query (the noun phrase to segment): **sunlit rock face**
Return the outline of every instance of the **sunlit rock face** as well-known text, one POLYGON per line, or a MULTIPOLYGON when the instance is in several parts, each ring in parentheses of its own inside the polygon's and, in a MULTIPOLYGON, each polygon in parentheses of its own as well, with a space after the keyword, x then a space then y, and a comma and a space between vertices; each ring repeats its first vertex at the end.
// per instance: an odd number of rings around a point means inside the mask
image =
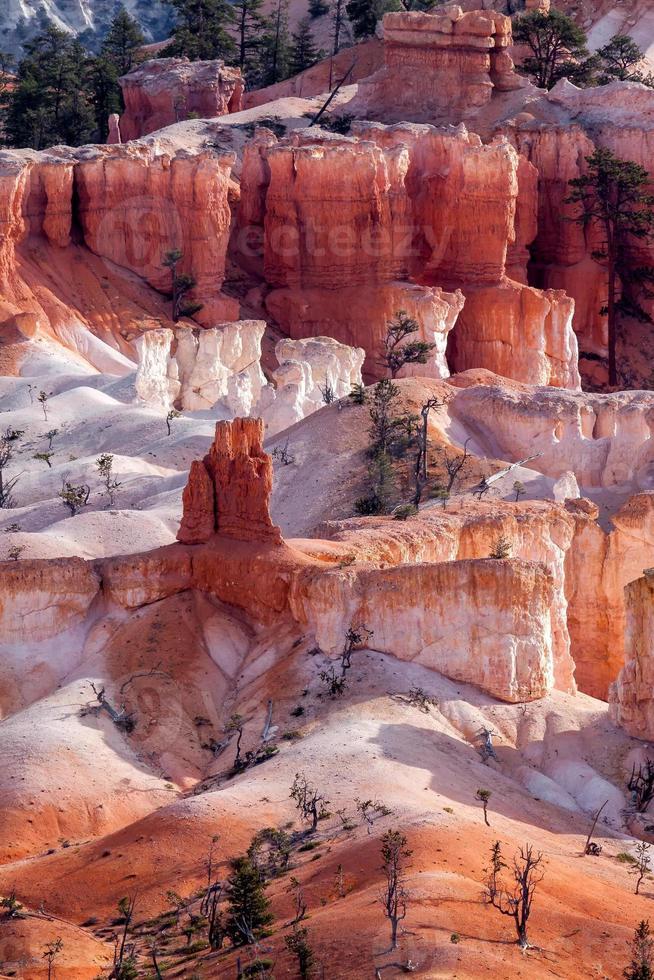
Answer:
POLYGON ((185 58, 163 58, 145 61, 120 79, 125 107, 118 124, 120 140, 114 138, 107 141, 114 142, 132 140, 188 118, 211 118, 240 111, 244 80, 239 69, 226 66, 222 61, 190 61, 185 58))

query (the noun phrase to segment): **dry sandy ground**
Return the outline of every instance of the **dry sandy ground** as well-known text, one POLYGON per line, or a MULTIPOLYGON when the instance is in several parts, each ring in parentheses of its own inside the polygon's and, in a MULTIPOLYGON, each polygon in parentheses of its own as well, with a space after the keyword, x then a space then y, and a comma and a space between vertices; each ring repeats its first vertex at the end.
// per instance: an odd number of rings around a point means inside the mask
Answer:
MULTIPOLYGON (((312 851, 293 850, 293 871, 305 884, 312 942, 329 978, 372 976, 372 966, 413 961, 424 977, 619 977, 626 961, 626 943, 638 919, 649 913, 653 884, 647 881, 636 899, 627 866, 615 856, 633 850, 634 842, 602 823, 597 834, 605 849, 599 858, 580 857, 591 811, 609 796, 612 822, 619 823, 626 774, 639 748, 609 724, 603 703, 557 694, 527 706, 503 705, 469 687, 371 650, 355 652, 349 688, 342 700, 327 699, 319 674, 325 662, 306 641, 280 628, 257 636, 225 611, 187 594, 152 605, 121 624, 107 623, 110 638, 86 640, 85 659, 56 689, 4 722, 3 741, 12 761, 2 785, 4 866, 0 870, 0 894, 14 888, 31 917, 0 927, 0 960, 19 977, 45 976, 36 961, 44 943, 55 931, 65 942, 59 977, 96 977, 101 956, 108 958, 116 904, 123 895, 137 888, 139 923, 169 908, 168 889, 188 898, 204 881, 203 859, 215 834, 220 861, 244 850, 257 828, 299 824, 288 794, 295 772, 305 772, 328 796, 331 816, 322 821, 312 851), (536 948, 523 955, 513 944, 511 922, 484 906, 480 897, 490 844, 499 838, 507 857, 527 841, 543 851, 546 874, 537 894, 531 932, 536 948), (413 850, 408 878, 412 897, 399 951, 388 955, 388 931, 378 903, 380 833, 401 826, 413 850), (234 707, 246 718, 244 749, 257 744, 270 697, 281 750, 276 757, 236 778, 227 776, 234 749, 216 759, 200 746, 195 718, 202 714, 217 733, 234 707), (138 682, 133 704, 139 721, 133 736, 120 735, 104 717, 79 713, 88 698, 88 678, 105 684, 112 698, 126 670, 148 670, 160 660, 169 676, 152 675, 138 682), (377 818, 369 832, 356 815, 355 799, 381 800, 392 813, 377 818), (483 725, 496 731, 497 762, 481 763, 475 735, 483 725), (437 702, 426 713, 407 702, 406 693, 417 684, 437 702), (10 773, 22 775, 28 786, 8 813, 10 773), (485 827, 475 793, 479 787, 491 789, 490 828, 485 827), (339 863, 343 869, 345 896, 340 898, 335 883, 339 863), (12 748, 23 746, 23 758, 12 757, 12 748), (101 807, 104 823, 92 816, 101 807)), ((173 930, 162 954, 175 977, 235 975, 234 956, 226 952, 183 955, 184 940, 173 930)), ((283 977, 289 965, 282 946, 291 907, 288 874, 269 886, 276 918, 274 934, 261 945, 283 977)), ((383 975, 402 975, 393 965, 383 975)))

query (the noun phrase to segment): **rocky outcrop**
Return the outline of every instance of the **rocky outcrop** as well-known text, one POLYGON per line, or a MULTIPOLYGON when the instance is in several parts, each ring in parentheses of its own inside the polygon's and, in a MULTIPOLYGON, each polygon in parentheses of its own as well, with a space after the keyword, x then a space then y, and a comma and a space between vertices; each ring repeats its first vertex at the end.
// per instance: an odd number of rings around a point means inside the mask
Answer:
POLYGON ((49 560, 23 560, 19 562, 3 562, 2 567, 2 589, 0 597, 0 634, 4 643, 12 644, 25 641, 27 636, 32 643, 52 639, 67 630, 85 617, 99 589, 99 578, 95 573, 91 564, 78 558, 49 560))
POLYGON ((647 740, 654 740, 654 579, 650 568, 644 576, 629 584, 625 590, 627 613, 626 617, 625 664, 610 692, 610 711, 612 719, 634 737, 647 740))
POLYGON ((281 534, 270 518, 269 501, 272 488, 272 460, 263 450, 263 424, 261 420, 238 418, 231 422, 217 422, 214 443, 202 462, 193 464, 183 496, 183 518, 177 537, 182 543, 195 544, 207 541, 213 533, 242 541, 281 544, 281 534))
POLYGON ((147 61, 138 65, 119 80, 125 106, 119 122, 120 138, 122 142, 138 138, 180 121, 191 118, 211 118, 239 111, 245 83, 239 69, 228 67, 221 61, 190 61, 186 58, 161 58, 147 61))
POLYGON ((369 118, 397 119, 410 118, 415 120, 440 118, 447 121, 458 122, 489 102, 494 90, 505 91, 520 87, 522 81, 514 72, 513 64, 507 50, 511 42, 511 20, 495 11, 463 11, 453 4, 436 13, 409 12, 387 13, 383 19, 384 45, 384 67, 361 83, 355 103, 357 114, 369 118))
POLYGON ((232 190, 231 171, 235 158, 232 150, 184 146, 173 141, 145 140, 120 146, 88 148, 80 151, 75 176, 79 218, 85 243, 92 252, 139 276, 160 292, 171 292, 171 271, 163 265, 164 255, 175 248, 183 253, 177 270, 194 276, 196 286, 188 298, 204 304, 196 319, 208 326, 238 317, 238 303, 221 295, 231 218, 229 196, 232 190))
POLYGON ((328 402, 349 395, 354 385, 362 383, 361 370, 365 355, 364 350, 342 344, 328 337, 317 337, 312 339, 298 340, 283 339, 276 344, 275 353, 279 366, 273 373, 274 385, 268 387, 262 397, 261 410, 265 423, 267 436, 271 436, 288 427, 321 408, 328 402))
POLYGON ((143 404, 168 410, 173 404, 186 411, 200 411, 220 406, 230 415, 249 415, 260 400, 266 381, 260 366, 262 340, 266 325, 264 321, 247 320, 221 324, 214 328, 201 329, 179 326, 173 329, 157 329, 143 334, 136 342, 139 362, 135 383, 137 397, 143 404))

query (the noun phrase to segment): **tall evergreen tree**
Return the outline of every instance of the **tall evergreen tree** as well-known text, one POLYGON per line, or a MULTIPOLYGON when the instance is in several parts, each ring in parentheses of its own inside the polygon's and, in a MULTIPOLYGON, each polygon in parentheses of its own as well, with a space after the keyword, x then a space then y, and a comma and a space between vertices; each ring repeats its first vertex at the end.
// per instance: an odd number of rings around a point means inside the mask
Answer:
POLYGON ((261 85, 270 85, 289 77, 290 39, 288 25, 288 0, 276 0, 276 4, 268 21, 268 29, 264 39, 262 59, 261 85))
POLYGON ((13 81, 14 59, 12 55, 0 49, 0 146, 4 141, 4 134, 6 122, 6 114, 8 110, 10 102, 10 95, 13 81))
POLYGON ((237 44, 238 50, 237 64, 243 72, 255 74, 260 68, 260 57, 263 44, 266 23, 266 19, 262 13, 262 9, 264 0, 234 0, 233 6, 236 17, 237 44))
POLYGON ((228 905, 225 926, 227 934, 236 946, 244 945, 255 941, 260 938, 266 927, 274 918, 269 909, 270 904, 265 892, 265 888, 258 871, 248 856, 234 858, 231 864, 232 871, 227 881, 226 894, 228 905))
POLYGON ((332 9, 332 54, 337 54, 343 45, 343 37, 345 25, 345 16, 346 12, 345 5, 345 0, 333 0, 332 9))
POLYGON ((130 71, 137 62, 139 49, 145 43, 145 39, 137 21, 129 15, 124 6, 121 4, 102 43, 100 53, 114 65, 119 77, 130 71))
POLYGON ((531 77, 540 88, 551 89, 558 80, 565 76, 574 80, 585 81, 592 67, 587 61, 586 34, 566 15, 554 9, 546 14, 539 11, 532 11, 516 19, 513 26, 513 39, 515 43, 527 46, 532 53, 518 65, 518 70, 531 77))
POLYGON ((354 35, 357 40, 374 35, 377 24, 385 11, 384 0, 347 0, 346 7, 347 13, 353 28, 354 35))
POLYGON ((324 53, 317 49, 311 30, 309 17, 305 17, 299 23, 297 31, 293 34, 289 62, 289 70, 291 75, 295 75, 315 64, 324 53))
POLYGON ((175 56, 185 56, 192 60, 233 59, 236 54, 236 46, 231 33, 235 20, 235 12, 229 0, 165 0, 177 11, 177 21, 171 42, 160 53, 161 57, 175 56))
POLYGON ((623 971, 624 980, 654 980, 654 941, 651 934, 648 920, 641 920, 635 932, 631 945, 631 961, 629 967, 623 971))
POLYGON ((60 143, 79 145, 89 141, 94 133, 95 123, 87 76, 88 60, 79 42, 63 31, 51 25, 25 45, 25 55, 18 67, 16 83, 10 94, 6 122, 7 141, 14 146, 26 146, 41 149, 60 143))
POLYGON ((602 244, 593 254, 593 258, 605 265, 607 277, 607 301, 600 311, 607 316, 609 368, 609 385, 618 384, 616 352, 619 322, 622 316, 634 316, 642 322, 652 322, 652 316, 641 306, 640 297, 654 298, 654 266, 636 266, 633 256, 633 243, 651 240, 654 236, 654 197, 648 190, 650 178, 647 169, 636 163, 618 158, 609 150, 599 149, 586 159, 588 169, 585 174, 570 181, 572 192, 566 202, 580 205, 576 221, 585 226, 595 222, 602 233, 602 244))
POLYGON ((132 69, 139 59, 139 50, 145 40, 138 24, 121 5, 102 43, 98 57, 89 60, 89 75, 93 92, 93 101, 99 140, 105 141, 108 133, 108 119, 110 114, 121 112, 124 107, 118 79, 132 69))
POLYGON ((308 7, 309 15, 311 19, 315 19, 329 12, 329 3, 325 0, 309 0, 308 7))

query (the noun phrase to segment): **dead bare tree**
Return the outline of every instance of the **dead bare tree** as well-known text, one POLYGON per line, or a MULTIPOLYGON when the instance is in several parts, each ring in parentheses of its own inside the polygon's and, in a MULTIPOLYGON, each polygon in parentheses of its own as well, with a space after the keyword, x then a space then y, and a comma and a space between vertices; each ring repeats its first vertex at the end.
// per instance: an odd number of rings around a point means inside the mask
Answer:
POLYGON ((583 854, 585 855, 594 853, 593 851, 588 849, 591 847, 591 842, 595 827, 603 810, 607 806, 609 801, 607 799, 594 814, 592 822, 584 847, 583 854))
POLYGON ((641 882, 644 878, 651 870, 651 858, 649 854, 651 845, 641 840, 636 846, 636 852, 635 863, 629 869, 629 873, 636 877, 635 895, 638 895, 641 882))
POLYGON ((405 865, 412 852, 407 846, 407 838, 398 830, 389 830, 382 836, 381 841, 382 870, 385 877, 385 884, 378 898, 391 925, 391 949, 395 950, 398 944, 397 937, 399 923, 406 917, 409 895, 406 885, 405 865))
POLYGON ((20 474, 10 479, 7 478, 5 471, 11 461, 13 453, 13 447, 10 440, 3 436, 0 440, 0 509, 7 509, 12 508, 15 504, 13 491, 18 481, 20 474))
POLYGON ((135 726, 135 719, 132 713, 128 712, 124 703, 117 711, 107 699, 104 686, 98 688, 93 682, 89 682, 91 688, 95 696, 97 704, 89 706, 81 711, 83 716, 91 711, 96 711, 104 710, 109 716, 116 726, 128 732, 133 731, 135 726))
POLYGON ((634 763, 628 784, 628 788, 632 794, 632 798, 638 812, 644 812, 654 796, 654 762, 647 758, 644 764, 640 764, 637 771, 634 763))
POLYGON ((501 870, 496 874, 493 889, 487 888, 486 896, 489 903, 502 914, 513 918, 516 930, 518 946, 526 949, 529 945, 527 930, 528 921, 530 917, 536 888, 545 875, 542 868, 543 856, 541 852, 535 854, 531 844, 526 844, 514 857, 512 871, 513 885, 503 888, 500 877, 501 870))
POLYGON ((329 803, 325 796, 315 787, 310 784, 304 773, 296 773, 294 781, 291 788, 290 797, 295 800, 296 806, 303 820, 311 822, 310 832, 315 832, 324 805, 329 803))
POLYGON ((44 946, 43 958, 47 961, 47 974, 48 980, 52 980, 54 960, 59 956, 63 948, 64 944, 60 936, 55 939, 44 946))
POLYGON ((125 980, 127 963, 133 958, 133 949, 127 946, 127 942, 134 915, 138 893, 134 893, 121 899, 118 904, 118 909, 122 922, 122 933, 117 936, 115 942, 113 967, 109 980, 125 980))
POLYGON ((452 457, 445 455, 444 460, 444 466, 448 476, 448 481, 445 489, 447 494, 450 494, 460 474, 470 457, 467 450, 470 437, 464 441, 463 454, 452 457))
POLYGON ((304 897, 303 887, 301 882, 294 876, 290 876, 289 886, 287 890, 293 897, 294 907, 294 916, 290 924, 295 926, 306 917, 307 911, 307 906, 304 897))

